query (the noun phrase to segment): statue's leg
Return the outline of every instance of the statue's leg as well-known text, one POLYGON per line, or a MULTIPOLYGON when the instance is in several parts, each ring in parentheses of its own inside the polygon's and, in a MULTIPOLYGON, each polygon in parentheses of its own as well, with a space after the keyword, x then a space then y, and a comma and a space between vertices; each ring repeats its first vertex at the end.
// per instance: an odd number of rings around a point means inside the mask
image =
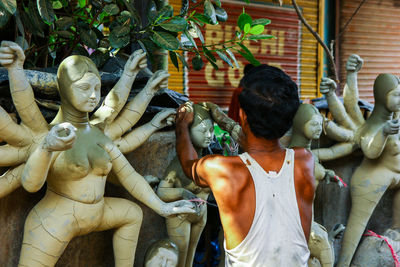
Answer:
POLYGON ((115 266, 118 267, 127 266, 132 267, 134 263, 135 253, 136 250, 138 237, 142 221, 143 215, 141 208, 136 204, 127 200, 119 198, 105 198, 103 217, 100 224, 94 231, 100 231, 117 228, 113 236, 113 245, 115 262, 115 266))
POLYGON ((356 171, 353 176, 351 182, 351 193, 352 205, 343 239, 341 251, 337 267, 345 267, 349 266, 354 255, 355 251, 364 232, 370 217, 381 198, 389 186, 392 179, 393 173, 383 168, 367 168, 369 167, 362 164, 356 171))
MULTIPOLYGON (((202 232, 206 224, 207 220, 207 210, 205 210, 205 212, 199 221, 191 225, 191 230, 189 244, 186 261, 186 266, 192 266, 195 254, 196 249, 202 232)), ((207 207, 204 208, 207 209, 207 207)))
POLYGON ((169 238, 178 246, 179 250, 179 260, 178 267, 185 267, 188 249, 189 245, 189 241, 191 232, 191 223, 185 219, 185 215, 181 216, 175 216, 166 219, 166 225, 169 238))

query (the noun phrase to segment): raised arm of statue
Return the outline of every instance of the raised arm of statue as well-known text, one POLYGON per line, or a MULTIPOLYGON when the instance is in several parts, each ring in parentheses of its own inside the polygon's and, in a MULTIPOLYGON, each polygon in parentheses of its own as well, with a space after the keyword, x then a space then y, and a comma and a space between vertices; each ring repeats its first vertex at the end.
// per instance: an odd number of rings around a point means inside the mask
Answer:
POLYGON ((41 113, 35 101, 33 91, 25 75, 23 68, 25 57, 22 49, 18 44, 8 41, 2 41, 0 49, 0 64, 4 66, 8 71, 10 90, 14 104, 24 124, 35 132, 48 132, 48 125, 41 113))
POLYGON ((358 94, 357 75, 362 67, 363 63, 363 59, 355 54, 350 55, 346 64, 347 78, 343 93, 343 100, 345 108, 348 114, 356 125, 358 126, 362 125, 365 121, 358 105, 358 101, 359 97, 358 94))
POLYGON ((139 71, 147 67, 146 53, 140 49, 133 52, 125 65, 124 70, 120 79, 119 80, 108 94, 101 105, 99 109, 95 112, 91 118, 91 122, 94 124, 105 123, 105 127, 112 122, 124 106, 131 90, 132 85, 139 71))
POLYGON ((146 85, 140 93, 134 97, 134 99, 127 103, 115 120, 105 131, 106 135, 110 137, 113 140, 117 139, 122 136, 125 132, 135 125, 138 120, 140 119, 153 96, 159 89, 164 88, 168 86, 168 78, 170 75, 166 71, 160 70, 153 74, 153 75, 149 80, 146 85))
POLYGON ((352 142, 354 138, 354 132, 350 130, 341 127, 334 122, 330 120, 325 118, 323 124, 323 129, 325 134, 332 139, 337 141, 340 142, 352 142))
POLYGON ((168 126, 172 125, 175 120, 176 109, 166 109, 161 111, 155 115, 153 119, 149 122, 133 130, 121 138, 114 141, 114 145, 115 143, 123 154, 128 153, 135 150, 136 148, 140 146, 156 131, 168 126))
POLYGON ((238 142, 242 133, 242 130, 239 124, 235 121, 230 118, 221 110, 219 106, 215 104, 210 102, 206 102, 206 106, 210 109, 211 112, 210 112, 213 119, 221 128, 222 129, 226 131, 231 135, 235 142, 238 142))
POLYGON ((327 78, 323 78, 321 79, 320 88, 320 92, 325 95, 326 98, 328 103, 329 109, 333 117, 337 122, 340 125, 346 128, 351 130, 355 130, 356 126, 347 114, 343 105, 335 93, 336 85, 336 83, 331 79, 327 78))
POLYGON ((394 135, 399 133, 400 123, 399 119, 395 119, 391 120, 387 120, 384 124, 380 125, 379 124, 375 125, 372 124, 369 130, 363 133, 360 138, 360 146, 364 154, 367 158, 372 159, 378 158, 381 154, 386 144, 387 138, 388 140, 389 135, 394 135))
POLYGON ((183 200, 174 202, 166 203, 161 200, 155 193, 143 177, 138 173, 134 169, 116 146, 112 143, 109 143, 105 146, 98 144, 107 151, 111 158, 113 170, 120 182, 128 191, 131 195, 160 215, 165 217, 176 214, 185 213, 195 213, 195 205, 188 201, 183 200))
POLYGON ((29 158, 22 173, 22 184, 25 189, 30 192, 37 192, 43 185, 45 183, 50 166, 57 154, 56 151, 63 151, 72 147, 76 138, 75 129, 70 123, 65 122, 54 126, 48 133, 40 145, 38 145, 29 158))

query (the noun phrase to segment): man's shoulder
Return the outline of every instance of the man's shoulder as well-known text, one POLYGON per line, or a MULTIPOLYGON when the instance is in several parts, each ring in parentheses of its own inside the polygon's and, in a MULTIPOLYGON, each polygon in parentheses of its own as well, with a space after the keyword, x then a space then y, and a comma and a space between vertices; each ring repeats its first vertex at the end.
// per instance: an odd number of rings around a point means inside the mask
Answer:
POLYGON ((309 161, 313 161, 313 155, 311 151, 305 148, 297 147, 292 149, 295 151, 295 160, 298 161, 302 161, 306 162, 309 161))
POLYGON ((295 182, 303 188, 303 191, 308 191, 310 196, 314 195, 315 186, 314 169, 314 165, 315 163, 312 152, 310 150, 303 148, 295 148, 295 167, 294 165, 295 182))
POLYGON ((207 171, 215 173, 217 171, 220 173, 230 172, 231 169, 237 168, 241 166, 241 165, 245 166, 244 165, 239 156, 233 156, 213 155, 209 155, 202 157, 199 161, 199 163, 200 167, 207 171))

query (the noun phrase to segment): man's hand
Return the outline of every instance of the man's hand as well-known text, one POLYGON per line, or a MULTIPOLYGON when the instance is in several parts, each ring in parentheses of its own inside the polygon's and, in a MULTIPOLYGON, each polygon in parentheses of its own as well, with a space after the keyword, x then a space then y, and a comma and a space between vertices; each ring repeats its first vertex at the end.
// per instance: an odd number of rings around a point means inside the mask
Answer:
POLYGON ((165 127, 167 126, 171 126, 173 123, 175 119, 176 114, 176 110, 174 109, 168 108, 159 112, 155 115, 151 121, 151 125, 155 127, 156 129, 160 129, 165 127))
POLYGON ((363 59, 359 56, 355 54, 351 54, 353 55, 350 55, 346 64, 346 70, 349 72, 359 72, 363 65, 363 59))
POLYGON ((153 75, 148 81, 144 89, 147 95, 154 95, 157 91, 163 88, 167 88, 168 86, 168 79, 170 75, 167 71, 161 70, 157 70, 153 75))
POLYGON ((321 79, 320 88, 320 92, 325 95, 328 96, 334 94, 337 87, 336 83, 333 80, 329 78, 323 78, 321 79))
POLYGON ((23 51, 21 47, 17 44, 13 42, 9 41, 3 41, 1 42, 0 53, 0 64, 4 66, 7 70, 14 69, 23 69, 24 59, 25 61, 25 56, 23 51))
POLYGON ((133 76, 137 74, 140 70, 146 68, 147 64, 146 53, 141 49, 134 51, 126 63, 124 69, 124 73, 129 76, 133 76))
POLYGON ((194 114, 193 103, 189 101, 181 105, 180 106, 178 109, 176 119, 176 123, 177 129, 180 125, 181 126, 189 127, 192 123, 194 118, 194 114))
POLYGON ((42 148, 45 149, 50 152, 55 151, 63 151, 71 148, 73 145, 76 138, 76 134, 75 132, 77 129, 71 124, 67 122, 63 122, 65 123, 58 124, 53 127, 49 132, 45 138, 42 144, 42 148))

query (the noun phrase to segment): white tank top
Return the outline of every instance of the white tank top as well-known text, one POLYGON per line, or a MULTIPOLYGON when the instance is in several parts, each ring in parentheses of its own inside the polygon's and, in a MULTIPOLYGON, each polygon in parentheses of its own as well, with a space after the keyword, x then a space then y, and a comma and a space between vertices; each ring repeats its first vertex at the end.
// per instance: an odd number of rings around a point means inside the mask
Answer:
POLYGON ((224 244, 226 254, 225 261, 225 266, 240 267, 300 267, 307 266, 307 262, 310 254, 302 227, 297 202, 294 183, 294 151, 287 148, 284 162, 279 173, 273 172, 267 173, 248 153, 244 153, 239 156, 246 165, 249 170, 255 185, 256 203, 256 207, 253 221, 250 229, 247 235, 239 245, 230 250, 226 249, 226 241, 224 244))

